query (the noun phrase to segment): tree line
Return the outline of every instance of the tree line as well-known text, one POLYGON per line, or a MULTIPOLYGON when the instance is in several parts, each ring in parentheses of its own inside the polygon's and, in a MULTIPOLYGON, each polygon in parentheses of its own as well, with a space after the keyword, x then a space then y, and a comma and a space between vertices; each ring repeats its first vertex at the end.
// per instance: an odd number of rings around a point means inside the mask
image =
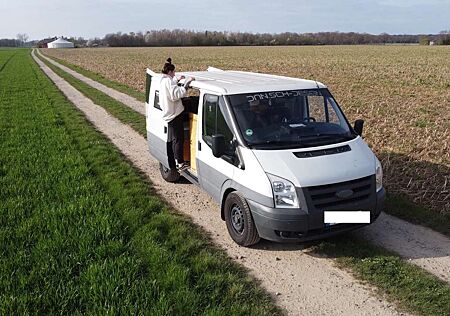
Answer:
POLYGON ((26 33, 20 33, 16 35, 16 39, 0 39, 0 47, 22 47, 31 46, 35 43, 33 42, 27 42, 29 37, 28 36, 26 33))
POLYGON ((14 39, 8 39, 4 38, 6 39, 0 39, 0 47, 20 47, 20 43, 21 44, 18 40, 14 39))
MULTIPOLYGON (((81 37, 66 38, 74 43, 76 47, 93 47, 98 46, 121 47, 138 47, 185 46, 255 46, 288 45, 345 45, 378 44, 415 44, 419 43, 424 45, 433 44, 450 45, 450 31, 443 31, 438 34, 394 35, 384 33, 376 35, 367 33, 343 32, 296 33, 288 32, 275 34, 263 33, 208 31, 174 30, 163 29, 144 32, 136 32, 124 33, 120 32, 107 34, 103 38, 85 39, 81 37)), ((0 39, 0 46, 10 46, 15 47, 46 43, 56 38, 51 38, 37 42, 26 42, 27 38, 26 34, 18 34, 16 39, 0 39)))
POLYGON ((264 33, 228 32, 208 31, 200 32, 185 30, 155 30, 146 32, 114 33, 108 34, 102 39, 98 39, 86 44, 115 47, 142 46, 256 46, 287 45, 337 45, 370 44, 392 44, 396 43, 407 44, 418 44, 423 37, 429 41, 433 41, 437 44, 445 44, 444 41, 450 39, 450 31, 444 31, 440 34, 432 35, 392 35, 385 33, 377 35, 364 33, 346 32, 348 33, 338 32, 300 33, 285 32, 276 34, 264 33))

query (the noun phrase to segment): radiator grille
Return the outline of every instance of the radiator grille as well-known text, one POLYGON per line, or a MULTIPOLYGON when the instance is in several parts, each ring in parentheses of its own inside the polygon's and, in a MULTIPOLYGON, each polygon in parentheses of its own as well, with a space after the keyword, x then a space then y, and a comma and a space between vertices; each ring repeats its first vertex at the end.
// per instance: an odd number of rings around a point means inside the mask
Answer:
POLYGON ((375 180, 373 175, 349 181, 331 184, 308 187, 304 189, 305 196, 309 202, 308 205, 312 206, 316 209, 320 210, 338 208, 336 209, 341 209, 347 206, 352 209, 352 205, 357 204, 369 199, 374 193, 375 180))

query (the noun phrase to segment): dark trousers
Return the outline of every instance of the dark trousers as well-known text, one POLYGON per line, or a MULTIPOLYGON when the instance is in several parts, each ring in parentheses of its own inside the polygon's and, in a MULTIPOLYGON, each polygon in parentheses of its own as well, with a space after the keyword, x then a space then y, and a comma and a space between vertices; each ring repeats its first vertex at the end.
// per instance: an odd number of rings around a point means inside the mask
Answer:
POLYGON ((178 163, 184 162, 184 151, 183 147, 184 143, 184 134, 183 117, 183 113, 181 113, 171 121, 168 124, 168 141, 172 143, 172 147, 174 158, 178 163))

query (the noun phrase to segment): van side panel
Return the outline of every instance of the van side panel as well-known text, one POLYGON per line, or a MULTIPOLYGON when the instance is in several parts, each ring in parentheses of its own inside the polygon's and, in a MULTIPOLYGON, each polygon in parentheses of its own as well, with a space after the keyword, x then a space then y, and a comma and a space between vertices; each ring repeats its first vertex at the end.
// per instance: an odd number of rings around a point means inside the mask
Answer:
POLYGON ((244 161, 245 169, 235 168, 233 176, 233 181, 239 185, 244 197, 255 201, 269 207, 274 207, 272 188, 266 172, 261 165, 250 148, 240 147, 240 152, 244 161))
MULTIPOLYGON (((232 177, 232 175, 220 172, 220 168, 217 168, 213 165, 209 165, 200 160, 197 160, 197 169, 200 176, 199 179, 200 186, 211 195, 214 200, 219 203, 221 202, 221 189, 224 183, 232 177)), ((217 158, 213 157, 216 159, 221 159, 217 158)))

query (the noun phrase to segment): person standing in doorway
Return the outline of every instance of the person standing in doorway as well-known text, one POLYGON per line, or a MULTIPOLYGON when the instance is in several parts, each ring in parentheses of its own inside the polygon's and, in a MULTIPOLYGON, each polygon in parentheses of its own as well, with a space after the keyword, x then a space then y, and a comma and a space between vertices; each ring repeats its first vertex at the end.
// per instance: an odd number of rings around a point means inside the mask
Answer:
POLYGON ((172 143, 172 148, 177 170, 181 171, 186 169, 190 166, 184 161, 183 152, 184 136, 183 117, 184 107, 180 98, 187 97, 187 92, 190 82, 194 80, 192 77, 185 80, 184 86, 178 86, 178 80, 185 79, 183 75, 178 79, 175 74, 175 65, 172 64, 171 58, 168 58, 162 69, 163 76, 162 76, 159 95, 160 105, 163 112, 163 120, 168 123, 168 141, 172 143))

